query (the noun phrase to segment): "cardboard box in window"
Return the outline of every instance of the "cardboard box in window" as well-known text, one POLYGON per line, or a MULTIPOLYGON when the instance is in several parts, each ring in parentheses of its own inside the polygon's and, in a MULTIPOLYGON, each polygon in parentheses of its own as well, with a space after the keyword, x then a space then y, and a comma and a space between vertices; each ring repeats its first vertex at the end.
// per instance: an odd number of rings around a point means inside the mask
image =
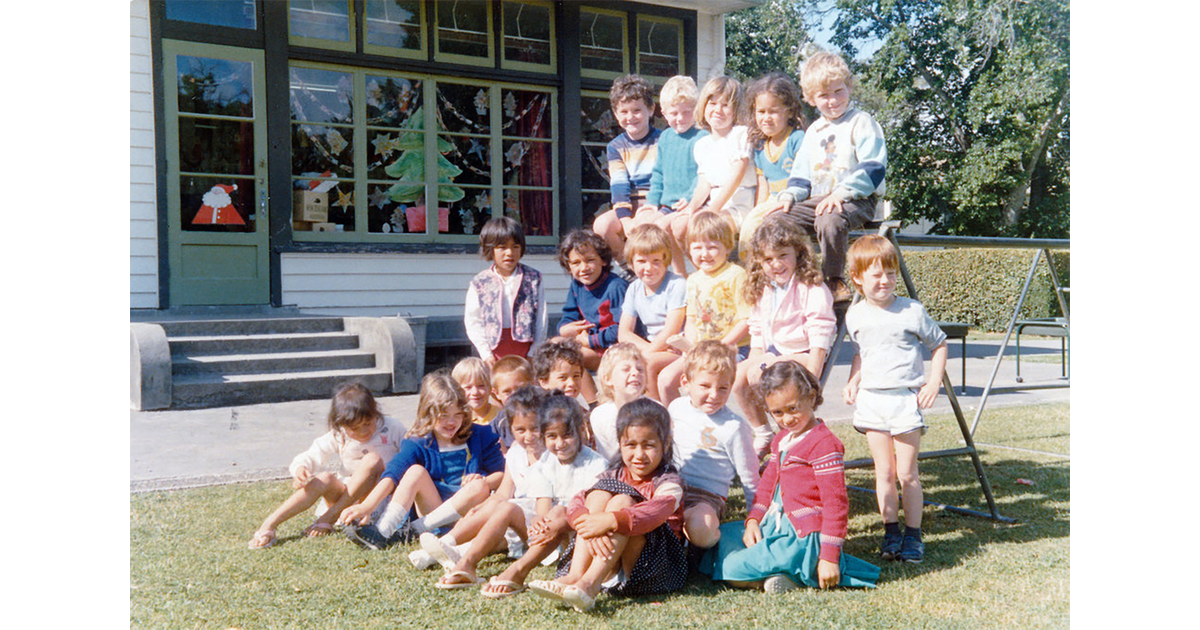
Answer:
POLYGON ((327 192, 300 191, 293 191, 293 217, 295 221, 318 222, 327 222, 329 202, 327 192))
POLYGON ((312 231, 317 232, 332 232, 337 231, 337 225, 333 223, 327 222, 318 222, 312 224, 312 231))
MULTIPOLYGON (((426 230, 426 207, 422 205, 410 207, 405 210, 405 215, 408 231, 410 233, 424 233, 426 230)), ((444 233, 449 233, 449 208, 438 208, 438 224, 439 232, 444 233)))

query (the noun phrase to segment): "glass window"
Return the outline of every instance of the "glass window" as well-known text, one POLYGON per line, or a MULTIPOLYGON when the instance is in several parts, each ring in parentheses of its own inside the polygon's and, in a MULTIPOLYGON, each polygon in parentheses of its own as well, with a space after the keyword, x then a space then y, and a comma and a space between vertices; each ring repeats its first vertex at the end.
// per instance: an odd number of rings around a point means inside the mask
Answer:
POLYGON ((367 188, 368 192, 367 231, 375 233, 425 233, 425 143, 422 81, 397 76, 367 75, 365 79, 367 152, 368 158, 367 188))
POLYGON ((493 60, 491 17, 491 3, 483 0, 455 0, 451 2, 434 2, 437 25, 436 34, 436 57, 441 60, 463 63, 490 65, 493 60))
POLYGON ((503 153, 504 214, 512 216, 525 226, 527 236, 553 236, 554 179, 552 179, 554 154, 549 93, 510 89, 501 89, 503 153))
POLYGON ((581 181, 583 225, 590 225, 594 218, 611 207, 611 199, 606 151, 607 143, 622 132, 613 115, 607 94, 598 92, 584 92, 581 97, 581 136, 583 148, 581 181))
POLYGON ((365 0, 365 40, 364 51, 375 53, 425 58, 424 3, 419 0, 410 1, 400 0, 365 0))
POLYGON ((664 18, 640 16, 638 22, 637 73, 660 85, 671 77, 682 73, 683 41, 683 21, 664 18))
POLYGON ((294 44, 351 51, 355 49, 354 20, 350 0, 289 0, 289 41, 294 44))
POLYGON ((622 13, 584 7, 580 12, 581 26, 580 57, 582 76, 597 78, 611 78, 628 73, 626 16, 622 13))
POLYGON ((256 29, 256 13, 254 0, 165 0, 165 17, 170 20, 177 20, 222 27, 256 29))
POLYGON ((539 2, 504 2, 502 6, 503 14, 503 46, 504 52, 502 66, 507 68, 548 71, 553 72, 557 66, 553 40, 554 28, 554 17, 552 4, 539 2))
POLYGON ((295 231, 355 231, 354 105, 352 75, 348 72, 293 66, 289 70, 290 106, 292 142, 293 226, 295 231))

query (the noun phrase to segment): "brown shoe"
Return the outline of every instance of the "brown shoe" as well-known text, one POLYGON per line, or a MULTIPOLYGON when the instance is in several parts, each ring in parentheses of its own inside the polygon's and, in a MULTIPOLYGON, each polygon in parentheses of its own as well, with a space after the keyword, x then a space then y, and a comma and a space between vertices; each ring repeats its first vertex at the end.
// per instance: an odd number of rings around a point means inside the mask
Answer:
POLYGON ((842 278, 832 278, 827 283, 832 294, 835 303, 848 302, 852 300, 854 294, 852 290, 842 278))

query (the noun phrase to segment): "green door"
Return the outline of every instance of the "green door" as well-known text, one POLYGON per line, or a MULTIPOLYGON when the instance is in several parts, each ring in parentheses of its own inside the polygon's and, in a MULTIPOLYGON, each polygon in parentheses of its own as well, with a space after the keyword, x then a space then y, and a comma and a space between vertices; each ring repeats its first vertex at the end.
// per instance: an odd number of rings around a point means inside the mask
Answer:
POLYGON ((268 304, 269 300, 269 279, 264 72, 262 51, 163 40, 168 205, 169 306, 200 305, 268 304))

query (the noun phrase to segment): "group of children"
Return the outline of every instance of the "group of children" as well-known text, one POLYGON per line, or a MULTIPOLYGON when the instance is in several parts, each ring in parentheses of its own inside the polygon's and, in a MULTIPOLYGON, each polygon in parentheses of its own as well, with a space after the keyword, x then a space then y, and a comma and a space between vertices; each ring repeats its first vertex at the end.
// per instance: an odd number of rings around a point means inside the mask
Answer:
POLYGON ((800 76, 806 100, 822 114, 805 132, 797 87, 782 74, 753 81, 745 99, 735 79, 713 79, 698 96, 692 79, 676 76, 663 87, 659 102, 670 128, 660 133, 649 124, 654 104, 649 84, 635 76, 617 80, 610 95, 614 114, 624 131, 609 147, 614 204, 592 227, 569 232, 559 245, 559 262, 572 279, 556 334, 550 332, 541 273, 519 261, 526 250, 521 224, 503 216, 482 228, 480 254, 492 263, 469 283, 464 323, 479 356, 424 378, 412 427, 381 416, 362 386, 345 386, 335 393, 326 434, 292 463, 295 493, 262 523, 249 546, 270 546, 280 523, 320 501, 317 517, 304 535, 322 535, 340 524, 351 539, 372 550, 419 540, 409 559, 417 568, 443 567, 438 589, 479 586, 484 597, 506 597, 526 590, 582 610, 590 609, 601 590, 614 595, 665 593, 681 588, 690 569, 733 585, 776 592, 799 587, 874 586, 880 568, 841 553, 849 519, 841 442, 814 413, 823 400, 819 380, 837 331, 833 306, 852 295, 842 278, 846 273, 865 299, 849 308, 844 319, 857 350, 842 400, 856 407, 853 426, 865 435, 875 461, 879 507, 885 526, 881 557, 920 563, 922 493, 916 465, 924 416, 938 395, 947 353, 944 335, 918 302, 894 295, 899 258, 889 240, 865 235, 847 249, 846 232, 870 218, 886 164, 882 135, 871 117, 849 106, 851 76, 840 57, 822 53, 808 60, 800 76), (745 492, 749 514, 745 522, 722 522, 735 476, 745 492), (476 574, 480 560, 503 551, 515 562, 486 582, 476 574), (555 579, 525 581, 534 567, 556 562, 555 579), (926 380, 921 348, 932 351, 931 373, 926 380), (815 231, 822 255, 818 260, 805 230, 815 231), (743 112, 753 113, 754 128, 742 126, 743 112), (340 470, 322 470, 340 453, 340 470), (745 418, 728 408, 731 395, 745 418))

